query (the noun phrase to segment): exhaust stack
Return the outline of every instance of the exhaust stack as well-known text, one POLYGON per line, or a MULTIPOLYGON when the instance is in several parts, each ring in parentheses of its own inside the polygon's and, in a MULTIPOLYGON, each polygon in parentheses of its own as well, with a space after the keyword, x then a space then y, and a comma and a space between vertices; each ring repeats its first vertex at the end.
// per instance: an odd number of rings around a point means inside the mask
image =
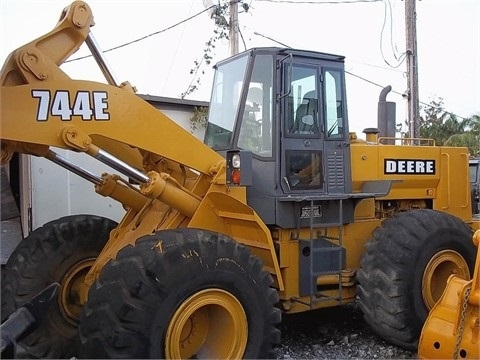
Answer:
POLYGON ((392 145, 396 144, 394 139, 396 135, 396 103, 392 102, 386 101, 387 94, 391 91, 392 87, 390 85, 382 89, 380 93, 378 105, 377 122, 377 126, 379 130, 379 136, 384 137, 393 138, 384 141, 381 143, 392 145))

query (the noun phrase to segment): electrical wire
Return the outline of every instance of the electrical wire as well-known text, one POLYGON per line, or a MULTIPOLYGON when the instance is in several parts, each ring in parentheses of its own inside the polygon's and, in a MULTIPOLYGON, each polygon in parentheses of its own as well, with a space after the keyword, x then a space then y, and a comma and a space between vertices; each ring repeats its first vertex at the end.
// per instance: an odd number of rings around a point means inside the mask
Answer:
MULTIPOLYGON (((163 29, 144 36, 140 38, 131 41, 114 47, 103 51, 103 53, 109 52, 141 41, 146 39, 152 36, 157 35, 172 29, 186 22, 191 20, 196 17, 208 11, 212 8, 216 7, 216 5, 213 5, 205 9, 168 27, 163 29)), ((85 56, 76 58, 65 61, 65 63, 70 62, 81 60, 87 58, 92 57, 92 55, 87 55, 85 56)))
MULTIPOLYGON (((419 104, 423 105, 427 107, 442 111, 449 114, 459 118, 462 119, 467 119, 464 117, 460 116, 441 107, 437 107, 419 100, 419 104)), ((360 79, 371 84, 381 88, 385 88, 385 86, 377 83, 375 82, 353 73, 346 70, 345 69, 345 73, 360 79)), ((392 89, 392 91, 391 92, 401 96, 405 98, 405 94, 399 92, 392 89)))
POLYGON ((315 1, 311 0, 309 1, 299 0, 297 1, 293 0, 256 0, 254 1, 261 2, 281 3, 298 4, 311 4, 315 5, 330 4, 342 4, 363 3, 370 3, 384 1, 382 0, 336 0, 338 1, 333 0, 329 0, 321 1, 323 0, 315 1))
MULTIPOLYGON (((367 63, 363 62, 359 62, 351 60, 347 60, 350 62, 357 63, 359 64, 368 66, 382 69, 392 71, 401 72, 399 73, 404 73, 404 71, 403 70, 399 70, 393 69, 390 67, 385 67, 377 65, 367 63)), ((255 31, 254 30, 253 34, 267 39, 280 45, 284 47, 290 48, 291 47, 270 37, 255 31)), ((245 28, 249 29, 246 27, 245 27, 245 28)))
MULTIPOLYGON (((217 5, 213 5, 164 29, 157 31, 142 37, 125 43, 103 51, 105 53, 121 48, 146 39, 152 36, 157 35, 172 29, 208 11, 217 5)), ((258 2, 284 3, 299 4, 342 4, 361 3, 386 2, 383 0, 362 0, 316 1, 311 1, 275 0, 255 0, 258 2)), ((371 84, 382 88, 385 87, 381 85, 365 78, 345 70, 345 73, 358 78, 371 84)), ((265 35, 259 33, 255 31, 254 35, 260 36, 290 49, 290 46, 265 35)), ((72 59, 65 61, 65 63, 76 61, 91 57, 92 55, 85 56, 72 59)), ((392 92, 401 96, 404 97, 404 94, 397 91, 392 90, 392 92)), ((240 30, 240 34, 245 48, 246 50, 246 43, 240 30)), ((453 113, 440 109, 459 118, 466 119, 453 113)), ((429 104, 419 101, 420 104, 433 107, 429 104)), ((390 67, 391 65, 386 62, 390 67)), ((384 23, 386 22, 386 17, 384 23)), ((400 64, 395 67, 400 66, 400 64)))
POLYGON ((291 47, 287 45, 272 38, 254 31, 253 34, 267 39, 280 45, 284 47, 290 48, 291 47))
POLYGON ((242 32, 240 28, 241 27, 238 27, 238 31, 242 40, 244 48, 245 52, 247 49, 246 43, 242 32))
MULTIPOLYGON (((389 6, 390 12, 390 43, 394 56, 397 61, 400 61, 398 56, 397 55, 399 51, 398 50, 396 44, 396 42, 394 46, 393 37, 393 22, 394 20, 393 15, 393 11, 392 4, 391 0, 385 0, 383 1, 387 1, 389 6)), ((401 56, 405 54, 406 53, 403 53, 399 55, 401 56)))
POLYGON ((393 46, 393 16, 392 11, 391 4, 389 0, 384 0, 384 19, 381 30, 380 35, 379 47, 382 58, 387 65, 393 68, 397 68, 401 66, 406 58, 406 52, 402 53, 398 59, 393 46), (382 41, 384 36, 384 32, 387 21, 387 13, 391 14, 390 15, 390 43, 394 56, 398 63, 397 65, 393 65, 387 60, 383 51, 382 41), (388 9, 390 10, 388 13, 388 9))
MULTIPOLYGON (((180 46, 182 43, 184 36, 185 31, 185 27, 183 27, 181 31, 180 38, 176 45, 175 50, 173 53, 172 59, 170 62, 169 70, 168 70, 166 79, 165 79, 162 90, 162 94, 166 89, 169 83, 170 77, 172 73, 173 64, 175 64, 175 61, 177 57, 180 46)), ((191 12, 194 4, 194 2, 197 0, 191 0, 190 7, 188 13, 189 16, 191 12)))
POLYGON ((366 63, 364 62, 355 61, 350 59, 346 59, 346 63, 354 63, 367 66, 390 71, 405 74, 405 70, 402 70, 394 68, 378 65, 366 63))
MULTIPOLYGON (((373 81, 359 75, 353 73, 349 71, 345 70, 345 73, 357 78, 361 80, 383 89, 385 86, 377 83, 373 81)), ((432 108, 439 110, 457 117, 461 119, 466 119, 452 112, 450 112, 440 107, 436 107, 426 103, 419 100, 419 104, 432 108)), ((255 35, 263 37, 268 39, 276 43, 288 48, 292 48, 289 46, 283 43, 265 35, 261 34, 257 32, 254 32, 255 35)), ((399 95, 403 98, 405 98, 405 94, 392 89, 391 92, 395 94, 399 95)))
MULTIPOLYGON (((381 88, 385 88, 385 86, 377 83, 371 80, 365 78, 359 75, 353 73, 349 71, 345 70, 345 73, 357 78, 358 78, 364 81, 381 88)), ((391 92, 401 96, 404 97, 404 94, 399 92, 392 89, 391 92)))

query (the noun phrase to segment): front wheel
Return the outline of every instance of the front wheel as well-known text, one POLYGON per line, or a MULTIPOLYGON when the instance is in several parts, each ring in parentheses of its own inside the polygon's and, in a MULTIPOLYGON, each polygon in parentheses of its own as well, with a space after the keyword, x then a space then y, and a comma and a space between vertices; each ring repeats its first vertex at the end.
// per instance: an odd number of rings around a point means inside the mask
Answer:
POLYGON ((472 231, 463 221, 449 214, 427 209, 404 212, 384 221, 381 226, 374 231, 373 237, 367 244, 357 276, 359 282, 358 291, 359 305, 367 322, 376 333, 387 341, 410 350, 416 350, 420 332, 430 310, 440 298, 446 286, 448 277, 453 273, 468 280, 473 273, 476 251, 472 241, 472 231))
POLYGON ((278 301, 277 291, 271 287, 272 276, 263 270, 260 259, 251 255, 247 248, 220 234, 196 229, 178 229, 159 232, 139 239, 135 246, 129 246, 121 250, 116 259, 109 262, 102 271, 99 278, 90 289, 89 296, 81 318, 79 337, 82 351, 81 356, 88 358, 165 358, 169 359, 188 358, 228 359, 237 358, 263 358, 272 356, 272 345, 280 341, 280 333, 276 326, 281 319, 281 311, 274 306, 278 301))
POLYGON ((8 260, 5 269, 2 269, 2 320, 8 316, 42 290, 56 281, 60 286, 57 301, 52 303, 44 320, 38 328, 23 339, 20 344, 25 356, 37 358, 53 358, 70 357, 74 355, 73 346, 82 305, 80 301, 79 292, 85 276, 108 240, 110 231, 117 225, 114 221, 99 216, 85 215, 73 215, 54 220, 31 232, 17 247, 8 260))

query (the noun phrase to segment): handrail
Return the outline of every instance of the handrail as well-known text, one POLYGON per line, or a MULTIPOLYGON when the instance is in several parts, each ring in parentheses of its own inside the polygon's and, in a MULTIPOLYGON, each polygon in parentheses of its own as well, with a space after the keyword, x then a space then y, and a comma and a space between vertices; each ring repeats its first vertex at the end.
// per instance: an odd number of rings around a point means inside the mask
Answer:
POLYGON ((401 145, 406 145, 413 146, 411 145, 430 146, 435 146, 435 140, 430 138, 418 138, 386 137, 380 137, 379 136, 378 141, 379 144, 383 144, 382 141, 391 140, 395 140, 393 141, 399 140, 401 143, 401 145))

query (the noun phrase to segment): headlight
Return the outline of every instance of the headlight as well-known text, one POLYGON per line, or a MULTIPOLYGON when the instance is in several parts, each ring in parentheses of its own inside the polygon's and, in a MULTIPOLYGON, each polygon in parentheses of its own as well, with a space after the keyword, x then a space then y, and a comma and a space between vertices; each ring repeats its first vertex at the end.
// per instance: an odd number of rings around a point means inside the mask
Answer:
POLYGON ((232 167, 239 170, 241 162, 240 159, 240 154, 234 154, 232 157, 232 167))

